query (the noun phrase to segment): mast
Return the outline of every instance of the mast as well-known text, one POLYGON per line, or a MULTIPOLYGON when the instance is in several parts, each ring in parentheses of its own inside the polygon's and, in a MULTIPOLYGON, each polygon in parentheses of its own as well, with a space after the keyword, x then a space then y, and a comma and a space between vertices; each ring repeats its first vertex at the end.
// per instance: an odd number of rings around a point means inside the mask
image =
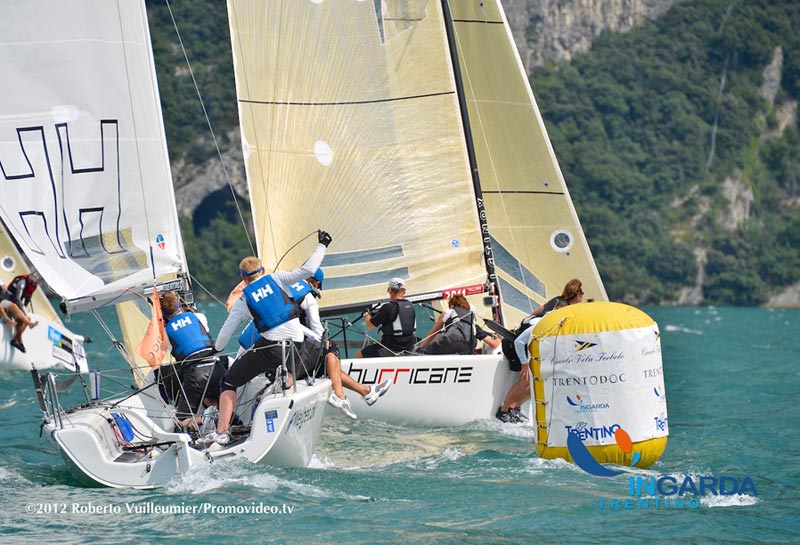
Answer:
POLYGON ((454 72, 454 77, 469 161, 483 245, 484 258, 490 290, 497 298, 493 307, 493 319, 499 323, 503 324, 499 287, 495 270, 494 256, 492 248, 479 174, 472 135, 458 54, 454 28, 448 0, 441 0, 444 21, 450 54, 454 72))

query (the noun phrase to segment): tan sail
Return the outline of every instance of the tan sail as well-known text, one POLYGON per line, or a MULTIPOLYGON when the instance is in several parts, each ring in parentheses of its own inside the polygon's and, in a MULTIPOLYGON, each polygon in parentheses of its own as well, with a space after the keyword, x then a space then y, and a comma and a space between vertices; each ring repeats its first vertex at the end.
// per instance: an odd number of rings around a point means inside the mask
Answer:
POLYGON ((486 282, 482 244, 451 62, 439 1, 382 2, 323 2, 230 0, 228 4, 244 151, 259 252, 269 269, 288 251, 279 268, 295 267, 307 256, 317 236, 289 251, 299 240, 321 228, 330 232, 334 239, 325 259, 325 307, 384 299, 390 277, 404 277, 412 294, 486 282))
MULTIPOLYGON (((18 275, 31 273, 31 271, 8 234, 2 222, 0 222, 0 282, 5 288, 11 280, 18 275)), ((32 298, 32 308, 35 313, 45 317, 57 323, 61 323, 60 318, 53 308, 41 287, 35 291, 32 298)))
POLYGON ((578 278, 582 281, 586 299, 607 300, 607 296, 570 197, 499 0, 481 2, 450 2, 471 128, 497 271, 500 278, 505 324, 514 325, 539 304, 560 294, 568 279, 578 278))

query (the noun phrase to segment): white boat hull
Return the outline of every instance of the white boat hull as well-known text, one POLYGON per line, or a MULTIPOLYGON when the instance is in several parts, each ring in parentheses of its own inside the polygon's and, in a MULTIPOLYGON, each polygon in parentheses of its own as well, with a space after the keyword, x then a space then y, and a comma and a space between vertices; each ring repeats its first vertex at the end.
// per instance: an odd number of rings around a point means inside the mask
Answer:
POLYGON ((23 343, 26 349, 24 353, 10 345, 13 335, 13 328, 0 321, 0 368, 31 371, 32 366, 39 370, 46 369, 64 369, 68 371, 87 372, 88 366, 83 345, 83 337, 73 333, 63 325, 52 321, 40 315, 30 314, 31 319, 38 322, 37 327, 27 328, 23 334, 23 343))
POLYGON ((441 426, 455 426, 478 420, 493 418, 510 388, 519 379, 519 374, 511 371, 507 360, 500 354, 484 355, 461 355, 417 356, 342 360, 342 371, 363 384, 371 385, 388 378, 392 380, 392 387, 374 406, 367 406, 361 397, 350 392, 348 396, 358 417, 400 425, 441 426))
POLYGON ((206 451, 192 446, 190 435, 168 432, 161 427, 170 420, 163 414, 153 415, 151 394, 141 393, 112 407, 113 402, 92 405, 61 415, 60 421, 46 424, 44 429, 68 464, 85 480, 104 486, 142 489, 159 487, 192 469, 210 464, 217 460, 242 458, 252 462, 280 466, 306 467, 310 461, 318 440, 331 382, 322 378, 311 385, 299 384, 296 391, 264 396, 253 413, 252 428, 247 438, 222 448, 216 445, 206 451), (115 432, 112 413, 124 415, 137 433, 137 438, 124 446, 115 432), (163 443, 151 448, 145 443, 163 443))

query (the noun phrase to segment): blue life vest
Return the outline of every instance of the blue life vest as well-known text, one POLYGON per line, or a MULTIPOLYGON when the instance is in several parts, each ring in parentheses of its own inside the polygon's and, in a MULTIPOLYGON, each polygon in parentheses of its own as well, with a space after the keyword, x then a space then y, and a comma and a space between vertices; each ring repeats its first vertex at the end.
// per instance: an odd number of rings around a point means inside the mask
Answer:
POLYGON ((192 354, 203 349, 210 348, 214 346, 212 339, 205 328, 194 313, 190 312, 181 312, 172 317, 166 324, 165 328, 172 347, 172 353, 176 360, 180 361, 184 360, 192 354))
POLYGON ((297 308, 294 302, 281 288, 271 275, 265 275, 244 287, 243 292, 247 305, 254 320, 255 326, 260 333, 278 326, 298 316, 297 308))
POLYGON ((319 294, 309 283, 303 280, 289 286, 291 296, 297 304, 298 317, 304 326, 309 327, 306 310, 301 306, 305 298, 309 293, 313 293, 316 298, 319 294))
POLYGON ((289 286, 290 295, 294 301, 300 304, 308 293, 312 293, 314 289, 309 283, 304 280, 298 282, 289 286))
POLYGON ((255 324, 252 320, 240 335, 238 339, 239 344, 242 348, 246 350, 252 347, 259 338, 259 334, 256 329, 255 324))

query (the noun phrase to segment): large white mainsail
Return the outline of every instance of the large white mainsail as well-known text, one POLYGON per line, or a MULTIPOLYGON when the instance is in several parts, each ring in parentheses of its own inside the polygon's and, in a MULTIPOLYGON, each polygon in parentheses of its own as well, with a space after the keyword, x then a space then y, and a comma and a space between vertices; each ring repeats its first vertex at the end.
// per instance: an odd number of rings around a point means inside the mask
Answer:
POLYGON ((77 3, 34 0, 4 5, 0 25, 0 70, 4 75, 4 92, 0 107, 0 215, 16 241, 53 290, 66 299, 68 310, 83 310, 126 299, 157 277, 185 271, 185 259, 177 218, 145 9, 142 2, 86 0, 77 3), (37 21, 22 26, 19 21, 37 21), (49 17, 36 16, 46 10, 49 17))
MULTIPOLYGON (((335 239, 323 264, 326 273, 324 307, 339 306, 385 298, 387 281, 392 277, 406 278, 410 293, 433 292, 458 286, 483 284, 487 279, 481 234, 440 2, 422 0, 398 2, 333 2, 228 0, 244 153, 260 254, 266 265, 274 265, 303 235, 324 227, 335 239)), ((309 252, 302 245, 287 257, 293 266, 309 252)))
POLYGON ((569 279, 580 278, 587 299, 607 300, 607 296, 570 197, 499 0, 489 0, 482 2, 450 2, 464 92, 467 101, 471 131, 501 291, 505 323, 513 325, 544 301, 559 294, 569 279))

